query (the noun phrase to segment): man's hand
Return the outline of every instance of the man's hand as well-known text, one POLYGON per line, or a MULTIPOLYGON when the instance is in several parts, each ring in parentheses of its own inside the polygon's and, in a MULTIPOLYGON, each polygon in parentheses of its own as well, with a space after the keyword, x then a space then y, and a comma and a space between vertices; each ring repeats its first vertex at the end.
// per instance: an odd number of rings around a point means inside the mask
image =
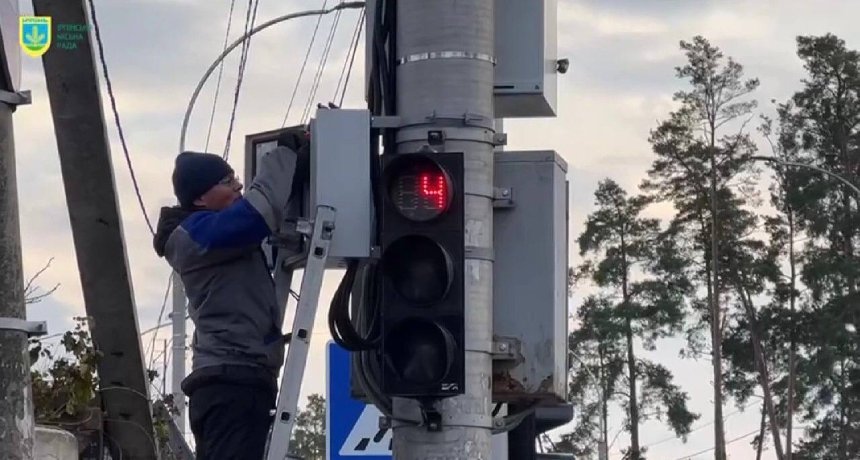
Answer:
POLYGON ((309 180, 310 172, 310 133, 306 130, 304 126, 296 126, 286 130, 277 138, 277 145, 287 147, 297 154, 296 169, 293 181, 293 197, 302 191, 304 186, 309 180))
POLYGON ((296 152, 300 150, 305 146, 310 146, 310 133, 302 126, 297 126, 286 129, 277 139, 277 145, 287 147, 296 152))

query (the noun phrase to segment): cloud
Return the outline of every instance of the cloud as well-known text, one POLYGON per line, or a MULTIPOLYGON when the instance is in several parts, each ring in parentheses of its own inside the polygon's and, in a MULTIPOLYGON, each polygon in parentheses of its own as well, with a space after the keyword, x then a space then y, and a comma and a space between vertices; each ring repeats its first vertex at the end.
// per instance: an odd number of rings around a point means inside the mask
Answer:
POLYGON ((592 29, 597 37, 629 35, 634 35, 638 36, 665 33, 667 26, 666 22, 649 16, 630 14, 626 12, 614 12, 599 8, 590 7, 580 2, 563 2, 559 5, 558 14, 559 22, 564 25, 561 30, 569 30, 573 27, 592 29))

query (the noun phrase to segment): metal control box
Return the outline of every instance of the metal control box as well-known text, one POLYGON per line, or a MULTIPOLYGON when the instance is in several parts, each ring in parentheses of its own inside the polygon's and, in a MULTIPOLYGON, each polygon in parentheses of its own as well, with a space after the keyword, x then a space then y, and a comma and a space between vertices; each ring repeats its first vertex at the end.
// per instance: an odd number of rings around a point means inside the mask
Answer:
MULTIPOLYGON (((494 10, 495 20, 495 67, 494 88, 495 118, 555 117, 557 113, 558 48, 557 43, 557 0, 495 0, 494 10)), ((365 91, 369 88, 374 31, 377 0, 368 0, 366 8, 367 14, 365 37, 365 91)), ((440 49, 439 52, 471 51, 440 49)), ((399 59, 404 56, 394 56, 399 59)))
POLYGON ((557 0, 495 0, 495 56, 496 60, 494 89, 496 118, 543 117, 555 117, 557 113, 558 54, 557 49, 557 0))
MULTIPOLYGON (((313 218, 312 214, 318 205, 328 205, 336 209, 336 228, 334 232, 326 268, 343 268, 348 258, 366 258, 370 256, 373 237, 372 219, 374 215, 370 177, 370 115, 368 110, 320 109, 310 124, 311 142, 310 183, 301 202, 293 203, 294 211, 305 218, 313 218)), ((285 129, 277 129, 246 136, 245 181, 249 185, 255 176, 260 158, 277 147, 277 138, 285 129)), ((270 247, 263 245, 271 264, 272 264, 270 247)))
POLYGON ((497 153, 495 157, 495 185, 497 189, 497 205, 494 211, 494 250, 495 254, 493 287, 494 309, 493 313, 494 341, 493 396, 495 401, 517 401, 531 399, 560 402, 566 401, 567 392, 568 305, 567 286, 568 248, 568 200, 567 163, 554 151, 511 151, 497 153))
POLYGON ((309 209, 313 210, 320 205, 330 206, 336 209, 335 227, 329 253, 328 267, 342 267, 347 259, 370 257, 373 238, 373 210, 370 161, 370 112, 365 109, 319 109, 310 126, 311 136, 311 155, 309 209))
MULTIPOLYGON (((284 129, 277 129, 269 131, 251 134, 246 136, 245 141, 244 182, 246 187, 250 185, 256 175, 260 159, 266 154, 277 147, 277 139, 284 129)), ((270 244, 266 243, 262 245, 262 249, 266 257, 266 261, 270 269, 274 268, 275 263, 273 250, 270 244)), ((295 208, 302 209, 306 209, 306 204, 298 203, 295 208)), ((299 211, 300 214, 304 215, 303 211, 299 211)))

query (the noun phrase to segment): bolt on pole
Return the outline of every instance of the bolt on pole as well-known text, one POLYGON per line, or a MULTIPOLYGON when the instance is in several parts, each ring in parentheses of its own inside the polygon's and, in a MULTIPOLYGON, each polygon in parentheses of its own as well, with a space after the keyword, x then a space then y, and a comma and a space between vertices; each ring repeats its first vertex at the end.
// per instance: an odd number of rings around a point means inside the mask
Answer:
POLYGON ((437 405, 442 419, 442 431, 431 432, 425 427, 399 423, 397 419, 420 420, 420 412, 416 402, 410 399, 394 398, 393 457, 398 460, 451 459, 491 459, 492 393, 492 300, 493 264, 491 255, 493 248, 493 153, 494 114, 493 95, 494 71, 494 0, 474 0, 467 2, 452 0, 399 0, 397 4, 396 48, 393 52, 398 63, 396 78, 397 114, 406 126, 397 132, 398 153, 425 151, 463 152, 465 165, 465 244, 466 248, 465 311, 466 371, 465 394, 441 400, 437 405), (429 145, 428 134, 431 130, 444 131, 446 140, 443 145, 429 145))

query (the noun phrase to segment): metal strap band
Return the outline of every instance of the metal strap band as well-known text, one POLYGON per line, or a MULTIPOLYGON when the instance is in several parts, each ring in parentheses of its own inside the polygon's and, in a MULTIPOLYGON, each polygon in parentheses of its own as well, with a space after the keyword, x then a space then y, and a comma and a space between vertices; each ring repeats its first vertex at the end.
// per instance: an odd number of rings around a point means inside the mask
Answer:
POLYGON ((39 321, 35 322, 17 318, 0 317, 0 330, 9 330, 22 332, 26 332, 30 336, 39 336, 47 334, 47 326, 45 321, 39 321))
POLYGON ((397 62, 399 66, 408 63, 430 60, 447 59, 469 59, 487 62, 496 65, 496 59, 494 56, 484 53, 461 51, 440 51, 436 52, 429 52, 412 54, 400 57, 397 62))
POLYGON ((468 259, 475 260, 494 261, 494 250, 490 248, 471 246, 465 246, 465 258, 468 259))
POLYGON ((20 105, 26 105, 31 104, 32 99, 30 90, 19 91, 17 92, 12 92, 0 90, 0 103, 4 103, 15 106, 20 105))

